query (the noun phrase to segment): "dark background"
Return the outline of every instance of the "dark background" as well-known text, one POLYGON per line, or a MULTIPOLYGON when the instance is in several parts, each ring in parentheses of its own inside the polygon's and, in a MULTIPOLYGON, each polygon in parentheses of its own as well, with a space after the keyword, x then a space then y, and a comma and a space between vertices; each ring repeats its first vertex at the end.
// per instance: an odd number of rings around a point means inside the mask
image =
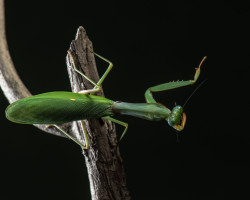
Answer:
MULTIPOLYGON (((102 3, 82 0, 66 1, 21 1, 7 0, 6 5, 6 24, 9 49, 17 70, 23 81, 33 94, 54 91, 70 90, 65 61, 66 52, 79 26, 83 25, 94 45, 94 50, 114 62, 114 68, 103 84, 106 98, 131 102, 144 102, 144 91, 151 86, 174 80, 187 80, 193 78, 194 70, 205 55, 209 57, 204 64, 199 81, 208 79, 194 95, 185 108, 187 115, 187 125, 179 135, 179 143, 175 131, 165 122, 151 122, 119 115, 118 119, 129 123, 129 128, 126 136, 120 144, 120 148, 127 176, 127 183, 132 197, 137 200, 156 199, 169 199, 173 200, 184 199, 220 200, 229 198, 246 199, 250 198, 249 191, 250 168, 248 163, 250 143, 248 115, 249 109, 248 91, 249 71, 249 24, 250 8, 239 1, 215 1, 201 1, 197 3, 182 1, 166 1, 164 5, 153 1, 139 4, 113 1, 102 3)), ((9 103, 0 91, 1 150, 1 199, 90 199, 89 186, 84 160, 79 147, 71 141, 44 133, 32 126, 15 124, 6 120, 4 112, 9 103)), ((183 104, 197 85, 156 94, 157 99, 171 109, 175 103, 183 104)), ((98 60, 98 67, 101 73, 106 69, 107 64, 98 60)), ((117 134, 121 133, 123 129, 117 125, 117 134)))

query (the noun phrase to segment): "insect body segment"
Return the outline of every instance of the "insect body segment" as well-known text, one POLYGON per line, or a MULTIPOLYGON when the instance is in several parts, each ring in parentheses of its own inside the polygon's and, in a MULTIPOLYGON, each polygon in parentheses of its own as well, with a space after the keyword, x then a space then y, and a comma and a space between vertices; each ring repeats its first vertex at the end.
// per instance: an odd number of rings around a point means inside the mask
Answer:
POLYGON ((69 122, 79 120, 109 116, 113 114, 110 108, 113 103, 113 101, 100 96, 81 94, 69 92, 49 92, 29 97, 19 100, 8 106, 6 113, 7 118, 11 121, 18 123, 27 124, 60 124, 69 122))
POLYGON ((155 103, 131 103, 119 102, 115 102, 112 107, 113 112, 117 114, 129 115, 132 116, 148 120, 153 121, 159 121, 168 118, 171 112, 169 109, 162 105, 155 103))
POLYGON ((98 57, 109 63, 109 67, 97 83, 96 83, 80 72, 76 67, 70 51, 67 51, 70 57, 75 71, 79 73, 94 85, 93 89, 79 91, 79 93, 65 92, 49 92, 25 98, 17 101, 8 106, 6 110, 6 117, 11 121, 24 124, 51 124, 75 142, 85 149, 89 149, 89 143, 86 130, 82 120, 94 118, 103 118, 119 124, 125 127, 124 131, 122 134, 121 139, 125 134, 128 127, 127 123, 115 119, 110 116, 117 114, 128 115, 152 121, 166 120, 170 126, 179 131, 183 130, 186 122, 186 116, 181 106, 175 106, 172 111, 163 105, 157 103, 153 96, 154 92, 164 91, 193 84, 197 81, 200 73, 200 67, 206 57, 204 57, 197 69, 193 80, 172 82, 162 84, 149 88, 145 93, 146 103, 134 103, 116 102, 103 97, 91 95, 100 90, 100 86, 110 71, 113 66, 111 62, 99 55, 93 52, 98 57), (81 120, 84 134, 83 134, 85 141, 85 146, 56 125, 77 120, 81 120))

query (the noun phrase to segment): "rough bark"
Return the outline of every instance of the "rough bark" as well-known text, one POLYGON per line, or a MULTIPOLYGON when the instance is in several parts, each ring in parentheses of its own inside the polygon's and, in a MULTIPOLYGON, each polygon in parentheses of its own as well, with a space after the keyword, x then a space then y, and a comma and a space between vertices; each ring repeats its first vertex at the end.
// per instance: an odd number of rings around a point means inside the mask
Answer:
MULTIPOLYGON (((82 151, 84 154, 90 182, 90 186, 92 198, 96 200, 103 199, 108 200, 112 199, 116 200, 123 199, 130 199, 129 193, 126 187, 125 175, 117 141, 114 124, 109 121, 101 119, 92 119, 85 122, 88 132, 90 144, 90 149, 82 151)), ((88 38, 86 32, 83 27, 80 27, 77 32, 76 39, 70 44, 70 50, 73 56, 78 69, 82 69, 82 72, 88 76, 92 80, 96 82, 100 79, 97 71, 94 54, 89 51, 93 49, 91 41, 88 38)), ((72 62, 68 54, 67 59, 67 65, 73 92, 76 92, 80 90, 93 88, 93 85, 89 82, 83 79, 81 75, 76 74, 72 67, 72 62)), ((97 94, 103 96, 103 90, 97 94)), ((80 131, 81 126, 79 122, 78 126, 80 131)))
MULTIPOLYGON (((85 122, 90 142, 90 149, 83 151, 87 167, 90 184, 91 195, 93 200, 109 200, 130 199, 129 193, 126 187, 125 173, 123 168, 122 161, 117 144, 117 140, 114 125, 109 121, 101 119, 94 119, 86 121, 85 122)), ((22 82, 16 71, 10 56, 7 44, 5 33, 4 6, 4 0, 0 0, 0 85, 7 99, 11 103, 17 100, 32 95, 22 82)), ((76 39, 71 43, 70 50, 74 58, 75 63, 80 70, 93 80, 97 82, 99 78, 93 53, 88 50, 93 49, 91 41, 89 40, 83 27, 80 27, 77 32, 76 39)), ((85 80, 72 69, 72 61, 67 54, 67 65, 73 93, 83 89, 88 89, 93 87, 89 82, 85 80)), ((79 141, 84 142, 82 136, 82 129, 80 124, 76 122, 73 122, 62 125, 61 127, 70 134, 78 139, 79 141)), ((63 134, 52 127, 46 129, 46 125, 34 125, 44 131, 58 136, 65 137, 63 134)), ((98 95, 103 95, 103 90, 98 95)))

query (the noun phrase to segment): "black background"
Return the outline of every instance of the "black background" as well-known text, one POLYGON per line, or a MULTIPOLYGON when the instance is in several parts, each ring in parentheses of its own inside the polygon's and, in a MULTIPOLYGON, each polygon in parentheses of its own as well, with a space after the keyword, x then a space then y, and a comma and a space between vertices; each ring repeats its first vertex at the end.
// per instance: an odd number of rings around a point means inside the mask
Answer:
MULTIPOLYGON (((173 80, 192 79, 196 68, 203 57, 207 54, 208 58, 203 66, 199 82, 208 79, 194 95, 185 108, 187 115, 187 124, 184 131, 179 134, 179 142, 177 142, 176 132, 165 122, 151 122, 119 115, 118 119, 129 123, 129 128, 126 136, 119 146, 124 162, 129 190, 133 199, 169 199, 173 200, 184 199, 221 199, 235 198, 249 199, 249 145, 250 141, 248 121, 249 103, 247 99, 249 75, 249 23, 250 9, 238 0, 236 5, 233 1, 201 1, 197 3, 182 1, 167 1, 163 4, 159 4, 155 1, 138 3, 112 1, 100 3, 96 1, 46 1, 21 1, 7 0, 6 5, 6 20, 7 36, 10 52, 18 72, 25 84, 33 94, 51 91, 63 91, 70 90, 65 61, 66 52, 79 26, 83 25, 94 45, 94 50, 114 62, 114 67, 103 85, 106 97, 111 99, 132 102, 144 102, 144 92, 148 87, 173 80)), ((1 199, 14 199, 18 198, 33 199, 90 199, 89 184, 83 157, 79 147, 69 140, 44 133, 32 126, 15 124, 6 120, 4 111, 8 103, 1 91, 0 117, 1 125, 1 190, 0 195, 1 199)), ((155 95, 160 102, 171 108, 177 103, 182 105, 195 88, 195 85, 155 95)), ((101 74, 108 65, 98 59, 98 67, 101 74)), ((119 135, 123 129, 117 125, 119 135)))

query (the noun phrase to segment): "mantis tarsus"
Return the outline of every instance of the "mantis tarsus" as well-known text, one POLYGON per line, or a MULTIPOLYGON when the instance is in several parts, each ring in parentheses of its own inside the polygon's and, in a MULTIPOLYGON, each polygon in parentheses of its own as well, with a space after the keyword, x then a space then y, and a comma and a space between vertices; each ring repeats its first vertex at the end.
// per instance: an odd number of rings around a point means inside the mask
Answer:
POLYGON ((196 70, 193 80, 170 82, 151 87, 146 90, 145 95, 146 103, 129 103, 117 101, 113 101, 106 98, 94 95, 93 94, 99 91, 101 85, 113 66, 111 62, 98 54, 93 52, 99 58, 109 63, 108 68, 98 82, 96 83, 82 73, 77 69, 70 51, 68 51, 70 57, 72 61, 75 71, 80 74, 94 85, 92 89, 80 91, 78 93, 66 92, 50 92, 36 95, 19 100, 9 105, 6 110, 6 118, 13 122, 24 124, 49 124, 54 126, 84 149, 89 149, 89 143, 85 127, 83 121, 81 121, 82 123, 85 141, 85 146, 56 125, 68 122, 93 118, 103 118, 124 126, 125 128, 122 134, 121 139, 124 137, 128 127, 127 123, 117 120, 111 117, 116 114, 128 115, 153 121, 166 120, 170 126, 179 131, 183 131, 186 121, 186 115, 183 111, 183 106, 177 105, 171 110, 163 105, 156 102, 153 96, 153 92, 159 92, 194 84, 197 80, 199 76, 201 66, 206 57, 203 58, 199 66, 196 70))

